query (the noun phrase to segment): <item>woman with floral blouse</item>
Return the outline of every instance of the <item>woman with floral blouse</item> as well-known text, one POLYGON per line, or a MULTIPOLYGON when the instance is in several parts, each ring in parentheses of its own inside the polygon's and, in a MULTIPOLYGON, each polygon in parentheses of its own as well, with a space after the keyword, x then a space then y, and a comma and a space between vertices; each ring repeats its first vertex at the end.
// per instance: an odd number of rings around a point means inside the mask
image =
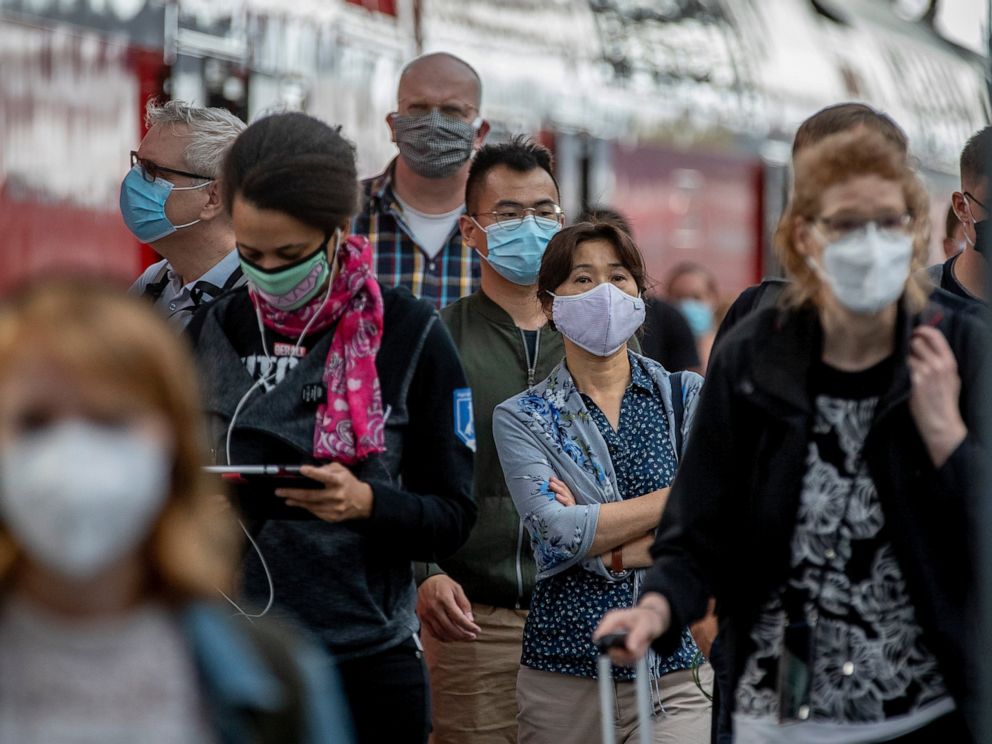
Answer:
MULTIPOLYGON (((492 422, 506 482, 530 536, 539 574, 525 631, 517 691, 520 743, 598 742, 600 713, 596 681, 596 650, 590 637, 606 611, 634 605, 644 569, 651 564, 649 549, 676 472, 682 443, 689 430, 702 380, 696 373, 669 374, 660 364, 629 351, 627 342, 643 323, 645 275, 642 258, 629 235, 612 225, 583 223, 561 231, 547 246, 538 281, 539 294, 550 320, 562 335, 567 356, 546 380, 498 406, 492 422)), ((711 686, 711 674, 701 657, 688 629, 683 629, 680 647, 668 658, 651 658, 654 741, 690 744, 709 741, 710 707, 702 689, 711 686)), ((614 669, 618 741, 635 741, 638 734, 632 669, 614 669)))

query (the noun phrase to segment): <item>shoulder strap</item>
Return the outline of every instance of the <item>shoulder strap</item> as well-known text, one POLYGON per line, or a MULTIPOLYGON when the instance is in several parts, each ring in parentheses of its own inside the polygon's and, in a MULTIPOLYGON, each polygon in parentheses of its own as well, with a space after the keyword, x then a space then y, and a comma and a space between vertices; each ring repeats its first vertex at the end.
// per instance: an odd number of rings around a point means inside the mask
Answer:
POLYGON ((762 282, 758 291, 758 296, 754 305, 754 310, 758 311, 775 305, 781 293, 786 286, 785 282, 777 281, 769 281, 767 280, 762 282))
POLYGON ((146 297, 150 298, 153 303, 157 301, 163 293, 169 281, 168 274, 168 264, 163 264, 153 279, 146 284, 142 294, 146 297))
POLYGON ((226 292, 247 281, 243 274, 240 264, 231 273, 223 285, 219 287, 209 282, 203 281, 196 281, 191 292, 191 297, 195 306, 199 306, 203 300, 204 295, 208 295, 211 300, 216 299, 226 292))
POLYGON ((684 444, 683 430, 684 414, 684 403, 682 385, 682 372, 677 372, 670 375, 670 379, 674 417, 675 421, 676 457, 677 462, 681 460, 684 444))

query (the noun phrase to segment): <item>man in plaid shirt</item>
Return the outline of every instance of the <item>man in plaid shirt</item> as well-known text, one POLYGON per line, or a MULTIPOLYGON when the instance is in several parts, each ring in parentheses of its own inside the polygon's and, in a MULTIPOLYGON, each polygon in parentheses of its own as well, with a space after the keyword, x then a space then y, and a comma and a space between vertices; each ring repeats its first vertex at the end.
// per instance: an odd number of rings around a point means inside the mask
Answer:
POLYGON ((464 196, 471 155, 481 145, 490 127, 479 115, 482 84, 475 70, 461 59, 446 53, 433 53, 415 59, 403 69, 398 87, 397 110, 386 119, 400 153, 380 175, 363 182, 363 206, 353 222, 353 233, 367 236, 374 248, 378 281, 385 286, 403 286, 440 308, 474 292, 480 284, 479 255, 463 243, 457 222, 464 211, 464 196))

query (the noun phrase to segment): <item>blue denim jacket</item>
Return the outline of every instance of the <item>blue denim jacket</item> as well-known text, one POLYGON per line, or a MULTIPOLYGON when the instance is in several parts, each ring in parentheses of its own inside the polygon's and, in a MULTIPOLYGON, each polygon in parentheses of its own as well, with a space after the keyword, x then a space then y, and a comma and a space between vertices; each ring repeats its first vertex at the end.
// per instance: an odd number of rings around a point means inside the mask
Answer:
POLYGON ((301 640, 295 635, 286 649, 300 683, 295 690, 290 690, 268 663, 240 620, 233 618, 227 609, 206 603, 194 603, 182 612, 181 625, 191 646, 215 732, 223 744, 251 744, 287 740, 275 732, 259 733, 258 717, 278 713, 294 695, 299 697, 301 721, 296 722, 305 734, 293 744, 352 744, 354 740, 348 709, 332 660, 315 646, 301 640))

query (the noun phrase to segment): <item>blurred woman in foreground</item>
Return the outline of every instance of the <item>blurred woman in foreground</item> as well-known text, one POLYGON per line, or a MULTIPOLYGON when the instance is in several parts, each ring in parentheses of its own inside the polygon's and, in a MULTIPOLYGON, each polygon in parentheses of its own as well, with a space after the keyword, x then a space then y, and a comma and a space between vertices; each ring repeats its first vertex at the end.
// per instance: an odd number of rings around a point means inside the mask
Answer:
POLYGON ((144 303, 87 281, 43 285, 14 297, 0 309, 0 742, 303 742, 352 741, 326 659, 266 627, 235 622, 230 610, 205 601, 230 585, 236 544, 226 522, 204 509, 201 418, 191 359, 167 325, 144 303))
POLYGON ((662 653, 679 641, 679 628, 703 615, 709 595, 715 595, 721 630, 711 653, 721 697, 720 741, 755 742, 973 742, 965 724, 981 657, 973 638, 976 497, 972 492, 984 454, 976 437, 983 412, 981 371, 987 368, 983 330, 975 320, 926 305, 925 290, 910 277, 927 259, 927 196, 903 153, 880 135, 863 131, 832 136, 797 157, 794 195, 775 236, 780 255, 793 280, 781 307, 759 311, 731 332, 711 363, 690 443, 652 551, 654 558, 638 607, 607 615, 596 634, 628 630, 627 648, 614 656, 626 663, 652 645, 662 653))

